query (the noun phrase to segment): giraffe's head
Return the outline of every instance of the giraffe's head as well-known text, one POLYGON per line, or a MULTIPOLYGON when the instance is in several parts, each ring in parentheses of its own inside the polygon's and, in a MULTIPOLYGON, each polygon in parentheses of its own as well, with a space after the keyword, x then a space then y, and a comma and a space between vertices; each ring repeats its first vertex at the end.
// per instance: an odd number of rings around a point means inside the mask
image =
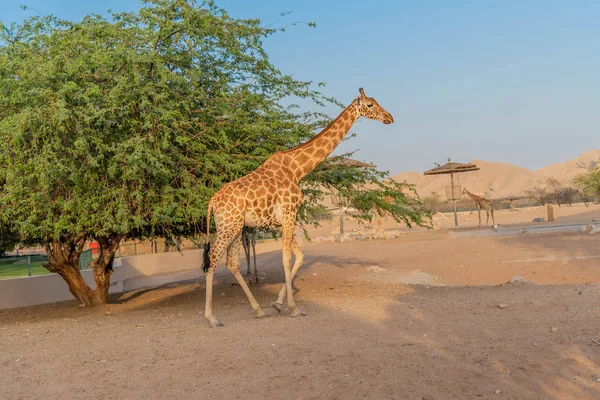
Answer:
POLYGON ((367 97, 364 92, 363 88, 359 88, 360 95, 355 101, 360 115, 370 119, 382 121, 385 124, 390 124, 394 122, 392 115, 381 106, 378 103, 375 99, 371 97, 367 97))

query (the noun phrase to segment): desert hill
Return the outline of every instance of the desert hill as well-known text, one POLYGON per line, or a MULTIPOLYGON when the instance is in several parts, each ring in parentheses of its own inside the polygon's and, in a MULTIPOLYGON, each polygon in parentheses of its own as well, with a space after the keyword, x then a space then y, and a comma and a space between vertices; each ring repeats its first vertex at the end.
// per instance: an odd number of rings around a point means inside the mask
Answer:
POLYGON ((535 172, 537 172, 547 176, 552 176, 557 177, 558 180, 564 183, 569 182, 576 176, 585 172, 590 168, 595 167, 600 161, 600 150, 590 150, 583 153, 578 157, 562 163, 553 164, 540 169, 535 172))
MULTIPOLYGON (((600 150, 591 150, 585 152, 576 158, 547 166, 536 171, 533 171, 510 164, 498 162, 489 162, 481 160, 470 161, 480 167, 479 171, 468 172, 455 175, 455 184, 460 184, 462 188, 466 188, 472 192, 491 198, 501 198, 511 196, 519 196, 532 187, 537 186, 545 186, 545 182, 550 176, 558 179, 563 185, 567 186, 575 176, 587 171, 587 168, 595 166, 600 160, 600 150)), ((400 182, 405 181, 415 185, 420 196, 429 196, 434 192, 445 197, 445 187, 450 185, 450 179, 448 175, 426 176, 421 173, 413 172, 396 174, 393 179, 400 182)))

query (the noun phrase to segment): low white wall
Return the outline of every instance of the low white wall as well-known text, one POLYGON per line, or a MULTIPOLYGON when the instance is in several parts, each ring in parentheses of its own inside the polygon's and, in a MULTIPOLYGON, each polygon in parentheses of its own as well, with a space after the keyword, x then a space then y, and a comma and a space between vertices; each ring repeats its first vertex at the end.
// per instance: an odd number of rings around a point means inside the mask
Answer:
MULTIPOLYGON (((116 259, 114 265, 114 272, 111 279, 110 293, 116 293, 160 285, 190 279, 195 279, 204 275, 201 269, 203 257, 203 249, 189 250, 182 253, 177 252, 141 255, 116 259)), ((0 309, 22 307, 68 300, 74 300, 64 280, 57 273, 39 276, 5 279, 0 280, 0 309)), ((268 252, 281 249, 281 240, 257 243, 256 248, 257 254, 268 252)), ((82 276, 91 288, 96 289, 92 270, 83 270, 82 276)), ((303 246, 304 242, 302 237, 297 237, 298 243, 303 246)), ((219 266, 225 262, 224 256, 219 266)))
POLYGON ((177 252, 152 254, 129 257, 121 259, 121 267, 117 269, 111 278, 111 282, 121 286, 121 291, 128 291, 146 287, 150 287, 183 280, 195 278, 201 276, 202 272, 201 267, 203 259, 203 250, 199 249, 197 250, 189 250, 181 253, 177 252))
MULTIPOLYGON (((56 302, 60 301, 73 300, 73 297, 69 291, 66 282, 57 274, 46 275, 8 279, 4 279, 0 280, 0 309, 30 306, 40 304, 56 302)), ((92 270, 85 270, 80 272, 84 279, 92 289, 96 288, 92 270)), ((123 291, 122 281, 116 281, 111 281, 110 293, 119 292, 123 291)), ((115 270, 119 269, 119 263, 115 262, 115 270)))

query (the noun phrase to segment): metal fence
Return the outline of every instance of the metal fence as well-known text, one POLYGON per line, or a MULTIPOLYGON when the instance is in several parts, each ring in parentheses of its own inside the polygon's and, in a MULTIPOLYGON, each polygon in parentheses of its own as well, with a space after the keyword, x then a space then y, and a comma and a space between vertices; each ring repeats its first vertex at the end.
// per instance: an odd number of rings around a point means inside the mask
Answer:
MULTIPOLYGON (((518 209, 532 207, 538 207, 542 206, 540 203, 534 200, 526 198, 520 198, 512 201, 501 199, 503 200, 498 200, 492 199, 492 206, 494 210, 511 209, 518 209)), ((477 210, 474 202, 469 199, 462 199, 456 202, 456 208, 458 212, 471 212, 477 210)), ((437 208, 443 213, 452 212, 452 202, 445 202, 437 208)), ((583 204, 583 201, 576 201, 571 204, 583 204)), ((562 204, 562 206, 568 207, 568 204, 562 204)))
MULTIPOLYGON (((0 279, 5 279, 18 277, 42 275, 51 273, 43 265, 48 262, 47 256, 44 254, 27 254, 25 255, 17 255, 1 257, 0 260, 0 279)), ((82 270, 89 268, 93 260, 92 251, 93 250, 89 249, 80 254, 79 265, 79 269, 82 270)))

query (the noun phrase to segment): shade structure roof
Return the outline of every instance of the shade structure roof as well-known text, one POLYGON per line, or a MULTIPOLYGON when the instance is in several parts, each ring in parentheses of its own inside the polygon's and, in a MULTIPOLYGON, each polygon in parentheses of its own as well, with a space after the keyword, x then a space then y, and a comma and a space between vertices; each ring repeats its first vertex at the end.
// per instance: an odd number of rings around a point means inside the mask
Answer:
POLYGON ((467 172, 481 169, 474 164, 468 163, 468 164, 452 162, 449 162, 445 164, 426 171, 425 170, 424 175, 430 175, 449 174, 467 172))
POLYGON ((349 158, 343 158, 339 161, 333 161, 336 163, 344 165, 349 167, 368 168, 376 168, 376 165, 369 163, 363 162, 349 158))

